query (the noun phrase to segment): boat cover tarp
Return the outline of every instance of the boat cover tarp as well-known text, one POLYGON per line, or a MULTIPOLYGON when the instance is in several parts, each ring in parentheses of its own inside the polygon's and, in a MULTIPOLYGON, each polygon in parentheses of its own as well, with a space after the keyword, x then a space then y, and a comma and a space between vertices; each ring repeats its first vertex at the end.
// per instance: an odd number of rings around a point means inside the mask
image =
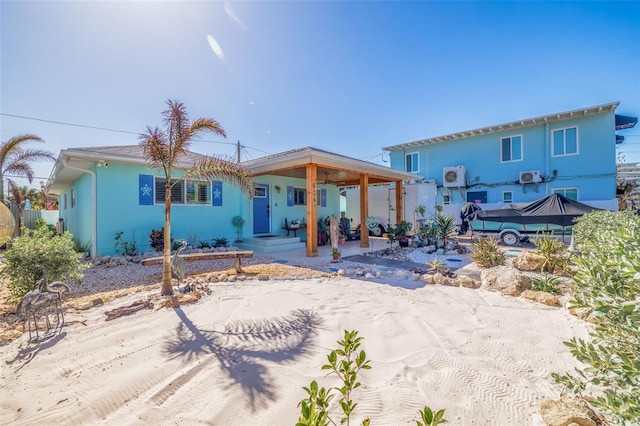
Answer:
POLYGON ((569 199, 559 194, 554 193, 548 196, 527 204, 523 204, 492 210, 481 210, 476 213, 475 220, 480 220, 498 222, 508 222, 522 224, 553 224, 561 226, 568 226, 572 225, 574 219, 583 215, 600 209, 569 199))

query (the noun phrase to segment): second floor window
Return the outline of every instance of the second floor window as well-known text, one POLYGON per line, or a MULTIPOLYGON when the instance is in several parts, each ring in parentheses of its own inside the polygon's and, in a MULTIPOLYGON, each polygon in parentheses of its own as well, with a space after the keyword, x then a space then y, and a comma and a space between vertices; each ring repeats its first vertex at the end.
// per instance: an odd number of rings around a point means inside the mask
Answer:
POLYGON ((553 130, 552 135, 552 155, 556 156, 573 155, 578 154, 578 131, 577 127, 570 127, 568 128, 553 130))
POLYGON ((418 172, 419 168, 418 153, 411 153, 405 155, 405 170, 408 172, 418 172))
POLYGON ((557 193, 569 199, 576 201, 578 201, 578 189, 576 188, 554 188, 552 193, 557 193))
POLYGON ((502 194, 502 199, 503 203, 507 204, 513 202, 513 192, 511 191, 503 191, 502 194))
POLYGON ((523 150, 522 136, 509 136, 501 139, 501 162, 521 161, 523 158, 522 152, 523 150))

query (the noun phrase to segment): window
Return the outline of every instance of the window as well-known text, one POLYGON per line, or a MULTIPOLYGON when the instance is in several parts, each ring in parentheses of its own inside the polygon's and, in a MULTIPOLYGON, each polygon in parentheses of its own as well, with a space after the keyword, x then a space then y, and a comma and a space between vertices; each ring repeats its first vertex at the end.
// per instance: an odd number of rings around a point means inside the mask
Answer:
POLYGON ((64 208, 66 211, 67 207, 67 194, 65 191, 64 196, 64 208))
POLYGON ((522 151, 523 153, 523 140, 521 135, 514 136, 506 137, 501 139, 501 162, 506 162, 521 161, 523 158, 522 151))
POLYGON ((306 205, 306 189, 304 188, 294 188, 294 204, 295 206, 299 205, 302 206, 306 205))
POLYGON ((554 188, 552 193, 557 193, 569 199, 576 201, 578 201, 578 188, 554 188))
POLYGON ((451 204, 451 198, 450 194, 443 194, 443 203, 444 205, 448 205, 451 204))
MULTIPOLYGON (((178 179, 171 180, 174 184, 171 190, 171 200, 172 204, 208 205, 211 204, 211 182, 191 181, 186 182, 178 179)), ((166 178, 155 177, 155 202, 158 204, 164 204, 164 200, 166 192, 166 178)))
POLYGON ((405 168, 407 172, 418 172, 419 170, 419 164, 418 153, 409 153, 411 154, 406 154, 405 159, 405 168))
POLYGON ((211 204, 211 190, 209 182, 195 182, 191 181, 186 183, 187 191, 187 204, 192 204, 207 205, 211 204))
POLYGON ((75 206, 75 189, 71 187, 70 194, 71 208, 74 208, 75 206))
POLYGON ((467 202, 476 203, 474 204, 483 203, 487 203, 487 191, 471 191, 467 192, 467 202))
POLYGON ((552 131, 552 143, 553 151, 552 156, 561 156, 578 154, 578 131, 577 127, 571 127, 552 131))
POLYGON ((503 203, 507 204, 513 202, 513 192, 511 191, 503 191, 502 194, 502 199, 503 203))
POLYGON ((267 194, 267 190, 266 187, 262 186, 256 186, 258 185, 254 186, 254 198, 266 198, 267 194))

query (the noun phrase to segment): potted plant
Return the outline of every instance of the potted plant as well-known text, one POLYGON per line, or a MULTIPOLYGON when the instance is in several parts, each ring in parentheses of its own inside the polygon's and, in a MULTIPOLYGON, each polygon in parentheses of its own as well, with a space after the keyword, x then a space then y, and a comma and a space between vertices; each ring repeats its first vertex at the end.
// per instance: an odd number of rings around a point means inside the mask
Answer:
POLYGON ((232 224, 236 229, 237 234, 237 238, 236 242, 242 242, 241 238, 240 238, 243 226, 245 222, 245 221, 242 217, 238 216, 234 216, 232 219, 232 224))
POLYGON ((411 230, 413 226, 412 223, 403 220, 397 225, 396 229, 397 237, 400 247, 408 247, 409 243, 409 239, 406 234, 411 230))
POLYGON ((335 261, 339 260, 340 256, 340 252, 338 248, 336 247, 337 248, 332 248, 332 256, 334 261, 335 261))

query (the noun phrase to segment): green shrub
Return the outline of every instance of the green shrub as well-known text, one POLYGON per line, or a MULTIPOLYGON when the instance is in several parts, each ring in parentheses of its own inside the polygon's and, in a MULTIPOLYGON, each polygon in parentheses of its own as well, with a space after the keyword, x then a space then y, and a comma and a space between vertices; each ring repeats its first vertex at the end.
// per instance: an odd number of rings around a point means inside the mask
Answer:
POLYGON ((499 240, 495 238, 484 238, 480 237, 477 242, 473 244, 473 251, 470 256, 473 261, 480 267, 489 268, 505 264, 506 257, 504 253, 498 245, 499 240))
MULTIPOLYGON (((150 244, 153 249, 158 252, 164 252, 164 227, 159 230, 153 228, 149 235, 150 239, 150 244)), ((174 250, 182 244, 178 243, 177 246, 173 238, 171 238, 170 241, 171 250, 174 250)))
POLYGON ((211 246, 211 245, 208 241, 202 240, 198 242, 198 248, 202 248, 200 249, 206 248, 210 248, 211 246))
POLYGON ((214 238, 214 247, 225 247, 228 243, 228 241, 226 237, 220 237, 218 238, 214 238))
POLYGON ((569 258, 568 256, 568 252, 563 242, 552 237, 550 233, 543 233, 532 240, 532 242, 536 248, 537 253, 544 257, 545 259, 541 268, 541 272, 552 272, 558 268, 564 271, 567 270, 569 258))
POLYGON ((74 244, 73 248, 75 252, 80 253, 88 253, 89 251, 91 246, 91 242, 82 243, 79 239, 75 238, 74 239, 74 244))
POLYGON ((640 401, 638 394, 640 381, 640 217, 624 212, 596 212, 582 217, 574 228, 575 234, 579 236, 580 252, 574 260, 573 283, 576 289, 569 307, 583 309, 594 325, 590 341, 573 338, 565 343, 575 357, 588 367, 576 370, 576 374, 553 374, 553 378, 572 392, 585 396, 590 403, 617 424, 637 424, 640 420, 640 401))
MULTIPOLYGON (((302 410, 296 426, 318 426, 337 425, 338 423, 329 416, 330 403, 336 395, 341 395, 338 404, 342 412, 340 424, 350 425, 351 416, 357 405, 351 397, 351 392, 362 385, 358 380, 358 373, 364 369, 371 369, 364 350, 359 350, 362 337, 358 337, 358 332, 345 330, 343 340, 337 342, 339 347, 329 353, 327 357, 328 363, 322 366, 322 370, 329 370, 328 375, 337 375, 341 382, 341 386, 327 389, 319 386, 315 380, 311 382, 310 386, 303 388, 308 396, 297 405, 302 410)), ((443 418, 445 410, 440 410, 434 413, 432 409, 426 406, 419 412, 424 423, 417 422, 418 426, 433 426, 448 422, 443 418)), ((363 426, 369 426, 371 420, 367 418, 361 422, 363 426)))
POLYGON ((133 235, 133 239, 131 242, 123 240, 122 237, 123 232, 117 232, 115 238, 115 245, 116 253, 119 253, 119 250, 122 249, 124 255, 131 256, 135 256, 138 252, 137 245, 135 239, 135 232, 133 235))
POLYGON ((164 228, 158 230, 153 228, 149 235, 150 239, 150 244, 153 249, 158 252, 162 252, 164 249, 164 228))
POLYGON ((455 220, 453 217, 444 215, 437 213, 434 220, 437 229, 436 234, 438 240, 443 240, 443 247, 446 243, 448 238, 455 233, 455 220))
POLYGON ((26 232, 12 241, 11 248, 4 253, 6 261, 6 266, 1 276, 8 278, 8 288, 13 297, 19 298, 35 288, 36 282, 43 277, 42 267, 46 268, 47 278, 51 281, 72 279, 79 282, 83 276, 82 271, 87 265, 82 264, 78 255, 74 249, 74 238, 68 231, 62 235, 52 234, 47 225, 37 227, 32 233, 26 232))
POLYGON ((561 284, 560 280, 552 275, 544 274, 539 277, 532 277, 531 280, 532 286, 532 290, 538 291, 542 291, 553 294, 560 294, 559 284, 561 284))

